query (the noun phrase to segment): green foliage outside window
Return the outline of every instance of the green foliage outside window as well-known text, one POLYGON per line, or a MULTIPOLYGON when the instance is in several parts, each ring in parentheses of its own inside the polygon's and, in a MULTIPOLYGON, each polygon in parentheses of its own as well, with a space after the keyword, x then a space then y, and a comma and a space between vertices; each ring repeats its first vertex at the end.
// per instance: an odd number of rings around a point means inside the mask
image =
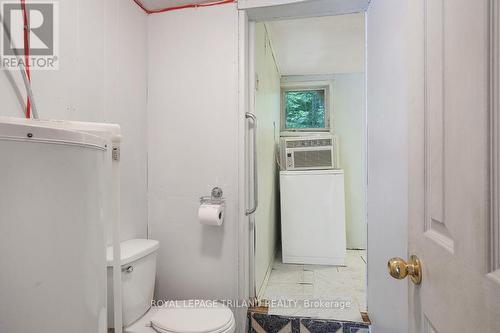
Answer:
POLYGON ((299 90, 297 91, 285 91, 285 129, 306 129, 325 128, 325 90, 299 90))

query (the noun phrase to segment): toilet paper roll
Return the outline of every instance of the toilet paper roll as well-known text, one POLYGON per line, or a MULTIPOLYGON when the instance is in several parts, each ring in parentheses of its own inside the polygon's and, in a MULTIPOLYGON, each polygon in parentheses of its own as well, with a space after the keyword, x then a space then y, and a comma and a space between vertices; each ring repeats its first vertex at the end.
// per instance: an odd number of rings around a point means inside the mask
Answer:
POLYGON ((223 223, 224 215, 224 206, 217 204, 201 204, 199 208, 198 215, 199 220, 201 224, 208 225, 219 226, 223 223))

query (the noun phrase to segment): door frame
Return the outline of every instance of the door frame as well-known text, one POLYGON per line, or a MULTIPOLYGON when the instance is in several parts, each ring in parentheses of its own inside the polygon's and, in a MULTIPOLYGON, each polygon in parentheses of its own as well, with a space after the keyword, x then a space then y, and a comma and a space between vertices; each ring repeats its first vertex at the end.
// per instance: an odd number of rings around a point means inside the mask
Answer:
MULTIPOLYGON (((391 47, 391 41, 404 48, 404 35, 397 29, 403 22, 408 7, 405 1, 382 1, 383 12, 371 2, 370 6, 347 12, 339 10, 339 0, 328 2, 335 5, 337 10, 310 10, 306 16, 299 6, 294 9, 293 0, 280 11, 280 6, 272 6, 273 19, 286 19, 302 17, 310 17, 361 12, 366 12, 366 59, 367 65, 365 70, 366 94, 366 158, 367 186, 366 190, 368 254, 367 276, 367 306, 372 324, 372 333, 389 332, 384 325, 395 327, 395 332, 399 332, 407 323, 408 294, 406 290, 406 281, 392 281, 387 272, 387 260, 393 256, 406 256, 408 243, 407 230, 408 225, 407 220, 408 148, 407 144, 408 130, 406 99, 406 90, 401 90, 401 97, 398 103, 391 103, 391 99, 381 98, 379 92, 371 93, 371 89, 376 91, 377 86, 384 85, 398 88, 406 84, 406 76, 402 74, 396 77, 397 82, 388 82, 387 73, 391 73, 394 61, 400 66, 404 66, 407 56, 403 50, 391 55, 392 62, 383 61, 385 67, 369 62, 383 59, 387 47, 391 47), (401 162, 393 164, 373 163, 379 160, 378 156, 385 156, 401 162), (391 232, 396 233, 397 237, 396 242, 388 242, 391 232), (394 126, 399 131, 387 131, 388 126, 394 126), (389 15, 389 23, 383 15, 389 15), (373 23, 372 31, 368 30, 373 23)), ((241 26, 246 28, 239 33, 240 49, 240 96, 239 115, 243 122, 240 126, 240 147, 246 147, 244 115, 247 110, 251 112, 254 95, 250 87, 253 77, 251 67, 254 61, 249 31, 252 22, 269 21, 269 12, 256 10, 252 7, 247 11, 239 3, 241 26), (264 12, 260 19, 258 14, 264 12)), ((253 278, 254 270, 250 263, 251 243, 253 236, 253 221, 243 214, 248 205, 249 197, 247 189, 252 187, 248 184, 247 153, 240 157, 240 234, 239 244, 240 248, 240 276, 239 295, 244 299, 254 299, 255 294, 253 278)), ((315 2, 308 0, 300 0, 300 5, 315 2)))
MULTIPOLYGON (((238 274, 239 278, 238 293, 240 299, 255 301, 257 296, 257 292, 255 284, 254 250, 255 240, 255 224, 253 215, 246 216, 245 211, 251 204, 252 193, 247 190, 252 188, 249 177, 250 168, 247 126, 244 120, 246 112, 255 113, 255 83, 251 73, 255 72, 255 24, 259 22, 297 18, 304 18, 339 15, 362 12, 366 14, 365 1, 358 0, 353 6, 352 2, 346 6, 342 6, 342 1, 348 3, 352 0, 342 0, 332 3, 330 10, 325 10, 325 3, 319 4, 311 0, 270 0, 264 4, 256 4, 249 0, 238 3, 239 11, 238 21, 239 27, 238 41, 239 53, 239 93, 238 112, 240 116, 239 133, 239 146, 246 148, 240 150, 239 163, 239 210, 239 265, 238 274), (272 18, 269 18, 270 13, 268 8, 271 8, 272 18), (261 9, 266 6, 266 10, 261 9)), ((367 109, 365 106, 365 155, 368 149, 367 140, 367 109)), ((367 156, 365 156, 365 184, 368 184, 368 169, 367 156)), ((367 202, 365 198, 365 213, 367 210, 367 202)), ((365 197, 367 197, 367 186, 365 186, 365 197)), ((365 69, 365 84, 366 82, 366 67, 365 69)), ((365 103, 366 101, 366 87, 365 89, 365 103)), ((365 217, 366 224, 368 219, 365 217)))
MULTIPOLYGON (((408 294, 399 292, 403 285, 398 286, 389 296, 380 298, 380 293, 386 292, 389 279, 386 269, 387 259, 395 255, 407 256, 407 215, 404 221, 398 219, 408 211, 403 209, 401 216, 392 216, 392 224, 401 224, 398 228, 403 230, 401 237, 405 239, 396 245, 400 251, 387 250, 390 246, 383 246, 387 243, 375 222, 370 229, 370 221, 379 222, 384 219, 381 211, 388 208, 383 206, 377 206, 377 202, 373 198, 393 194, 390 188, 382 186, 393 170, 383 170, 379 167, 374 167, 370 159, 370 152, 393 153, 395 151, 380 149, 381 145, 369 144, 370 132, 378 135, 382 141, 390 139, 401 141, 401 137, 391 137, 391 131, 386 131, 384 127, 370 128, 368 100, 369 65, 370 52, 367 44, 365 60, 367 65, 365 69, 365 100, 367 104, 365 108, 366 171, 365 176, 365 204, 366 212, 368 256, 367 275, 367 309, 372 320, 385 319, 389 311, 392 316, 396 313, 399 317, 398 321, 399 325, 407 318, 407 307, 400 307, 400 304, 407 304, 408 294), (383 247, 388 251, 377 254, 372 250, 383 247), (378 294, 369 290, 379 290, 378 294)), ((269 12, 256 10, 252 7, 247 11, 239 5, 239 54, 240 67, 239 88, 240 92, 238 112, 241 120, 239 128, 240 146, 246 148, 240 150, 239 177, 240 192, 239 211, 239 299, 254 300, 256 296, 253 261, 249 257, 255 257, 253 252, 254 240, 254 220, 245 215, 245 208, 249 206, 250 196, 247 189, 251 188, 248 177, 249 171, 248 151, 246 133, 245 112, 254 112, 254 91, 253 87, 254 57, 254 40, 252 31, 255 27, 255 22, 264 21, 269 21, 269 12)), ((369 8, 360 8, 348 11, 327 11, 316 8, 304 15, 298 6, 294 12, 292 4, 280 11, 280 6, 273 6, 273 19, 287 19, 301 17, 311 17, 359 12, 365 12, 366 29, 365 36, 368 45, 368 34, 369 8)), ((398 120, 405 130, 398 134, 407 137, 407 117, 398 120)), ((405 201, 406 194, 399 193, 399 203, 405 201)), ((401 177, 407 181, 408 176, 407 172, 401 177)), ((388 287, 394 289, 393 283, 398 284, 391 281, 388 287)), ((408 188, 403 186, 403 190, 408 188)))

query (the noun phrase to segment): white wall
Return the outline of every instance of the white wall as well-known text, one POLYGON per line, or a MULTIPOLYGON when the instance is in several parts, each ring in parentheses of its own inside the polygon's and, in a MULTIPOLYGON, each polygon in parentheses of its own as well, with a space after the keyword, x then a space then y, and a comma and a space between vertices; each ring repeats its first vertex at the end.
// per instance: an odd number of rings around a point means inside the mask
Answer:
POLYGON ((238 126, 241 119, 238 115, 238 13, 234 4, 169 12, 148 16, 149 37, 148 42, 149 84, 148 112, 149 126, 149 209, 150 237, 160 241, 159 260, 156 297, 160 299, 215 298, 236 298, 238 286, 238 173, 239 139, 238 126), (197 214, 200 196, 209 195, 213 186, 223 187, 227 207, 224 224, 220 227, 199 225, 197 214))
POLYGON ((372 333, 399 333, 408 331, 408 299, 407 282, 397 281, 389 276, 386 269, 388 259, 398 256, 407 259, 408 185, 408 100, 407 30, 407 1, 395 0, 372 0, 367 13, 367 85, 368 161, 368 191, 367 195, 368 207, 368 311, 373 324, 372 333))
MULTIPOLYGON (((40 118, 119 123, 122 127, 123 137, 121 168, 121 199, 122 239, 146 236, 147 220, 147 164, 146 69, 146 16, 132 1, 112 0, 103 1, 95 0, 67 0, 59 2, 60 10, 60 69, 56 71, 32 71, 33 88, 40 118)), ((9 72, 0 71, 0 99, 2 103, 0 115, 22 117, 24 88, 17 70, 11 73, 13 80, 9 79, 9 72), (23 96, 17 96, 16 91, 23 96)))
POLYGON ((258 292, 273 261, 276 249, 279 226, 279 199, 278 192, 279 188, 278 171, 276 160, 280 129, 280 74, 277 69, 269 39, 264 23, 257 23, 255 30, 255 68, 258 79, 258 88, 255 93, 255 113, 258 119, 258 147, 259 199, 260 205, 255 215, 256 233, 255 260, 255 278, 258 292))
POLYGON ((365 73, 351 73, 349 74, 336 74, 333 86, 333 128, 339 139, 340 158, 341 166, 345 170, 346 218, 347 248, 366 248, 367 227, 366 222, 366 166, 366 138, 365 134, 366 128, 365 109, 366 105, 365 96, 365 73))

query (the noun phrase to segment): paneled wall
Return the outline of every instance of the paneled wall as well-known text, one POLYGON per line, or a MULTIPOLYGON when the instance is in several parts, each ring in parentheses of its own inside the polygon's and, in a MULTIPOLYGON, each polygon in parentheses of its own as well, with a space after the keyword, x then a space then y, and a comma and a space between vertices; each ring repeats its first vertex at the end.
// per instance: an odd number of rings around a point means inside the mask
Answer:
MULTIPOLYGON (((60 14, 58 18, 60 25, 60 68, 56 71, 32 71, 32 85, 39 112, 40 118, 118 123, 122 127, 123 141, 121 159, 121 204, 122 239, 147 236, 147 139, 146 94, 147 83, 146 74, 146 40, 147 32, 146 16, 132 1, 114 0, 65 0, 59 2, 60 14)), ((1 103, 0 116, 22 117, 25 90, 18 71, 0 71, 0 97, 1 103)))
POLYGON ((255 275, 257 291, 258 292, 273 261, 275 252, 278 246, 277 242, 279 226, 279 185, 277 159, 280 125, 280 77, 271 46, 264 23, 257 23, 255 34, 255 69, 258 81, 255 93, 255 112, 259 120, 258 133, 259 189, 260 206, 255 215, 256 235, 255 258, 255 275))
POLYGON ((148 16, 149 38, 148 42, 149 84, 148 112, 149 152, 148 164, 149 174, 149 210, 150 238, 160 240, 159 260, 156 298, 161 299, 187 299, 191 298, 222 299, 236 297, 238 284, 238 149, 239 126, 238 105, 238 15, 235 4, 169 12, 148 16), (208 195, 214 186, 222 187, 226 201, 226 212, 224 224, 219 227, 200 225, 197 216, 200 196, 208 195))

